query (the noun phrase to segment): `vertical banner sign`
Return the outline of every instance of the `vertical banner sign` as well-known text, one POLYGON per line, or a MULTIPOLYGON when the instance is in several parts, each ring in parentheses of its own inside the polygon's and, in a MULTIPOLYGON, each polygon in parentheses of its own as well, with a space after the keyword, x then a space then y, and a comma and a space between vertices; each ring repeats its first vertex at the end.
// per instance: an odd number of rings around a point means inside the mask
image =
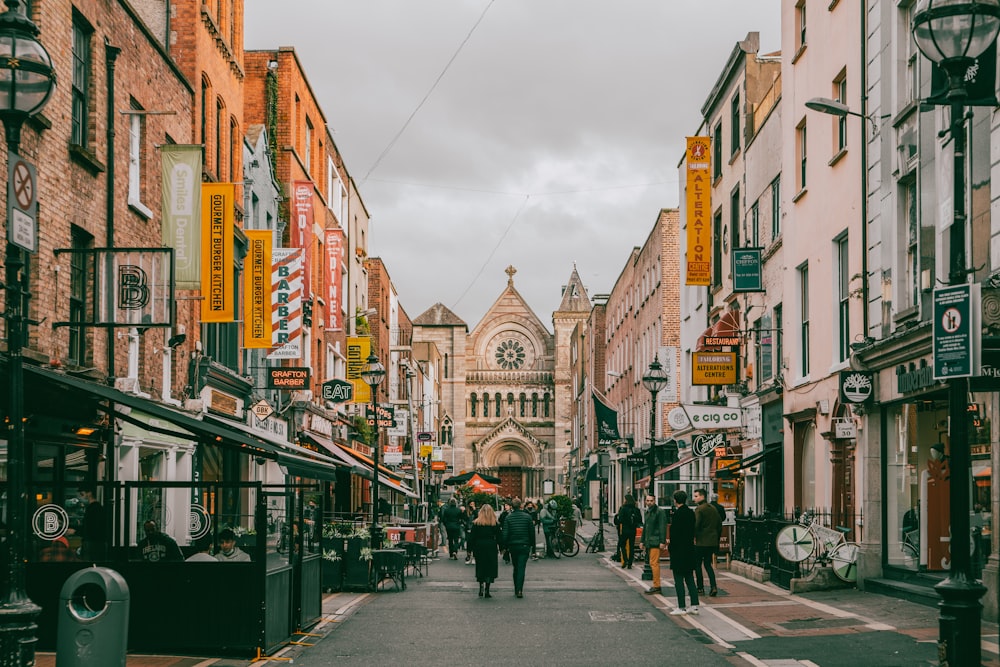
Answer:
POLYGON ((341 330, 343 327, 340 296, 342 291, 343 233, 341 229, 327 229, 325 236, 326 264, 325 278, 327 313, 326 329, 331 330, 341 330))
POLYGON ((364 404, 371 402, 370 386, 364 382, 361 374, 364 369, 371 351, 371 339, 367 337, 347 337, 347 360, 346 379, 353 384, 353 403, 364 404))
POLYGON ((293 212, 294 218, 290 235, 292 246, 303 249, 304 288, 303 292, 304 298, 311 298, 312 294, 311 273, 311 253, 314 218, 313 202, 314 198, 314 187, 310 181, 294 181, 292 185, 293 191, 293 212))
POLYGON ((233 255, 234 233, 234 185, 230 183, 202 184, 202 296, 201 321, 205 323, 233 322, 234 318, 234 268, 233 255))
POLYGON ((932 342, 933 358, 933 378, 938 381, 954 377, 968 377, 979 374, 981 363, 981 284, 966 284, 936 288, 933 293, 933 311, 934 321, 932 342))
POLYGON ((597 435, 597 439, 599 446, 608 446, 621 439, 619 433, 617 423, 617 411, 612 408, 599 398, 595 391, 593 397, 597 435))
POLYGON ((245 233, 248 238, 248 253, 245 259, 244 274, 244 348, 272 348, 272 232, 268 230, 247 230, 245 233))
POLYGON ((686 213, 687 217, 686 256, 686 285, 709 286, 711 283, 711 261, 712 245, 710 215, 711 208, 710 193, 710 137, 688 137, 686 155, 686 213))
POLYGON ((162 183, 162 245, 174 249, 176 288, 182 290, 198 290, 201 284, 201 246, 200 189, 202 178, 202 147, 198 145, 186 145, 168 144, 160 147, 162 183))
POLYGON ((303 250, 296 248, 279 248, 272 251, 273 260, 272 269, 272 342, 273 352, 268 355, 267 359, 299 359, 302 355, 301 345, 302 337, 302 289, 303 277, 302 258, 303 250))

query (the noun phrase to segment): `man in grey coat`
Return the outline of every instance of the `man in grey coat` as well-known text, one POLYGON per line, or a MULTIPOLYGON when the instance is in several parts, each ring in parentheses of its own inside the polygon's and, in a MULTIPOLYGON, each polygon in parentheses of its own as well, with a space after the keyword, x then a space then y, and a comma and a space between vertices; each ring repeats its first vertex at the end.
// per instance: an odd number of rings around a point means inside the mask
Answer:
POLYGON ((645 499, 646 512, 644 521, 642 539, 652 574, 652 586, 645 594, 659 594, 661 590, 660 553, 666 542, 666 515, 658 505, 654 496, 648 494, 645 499))

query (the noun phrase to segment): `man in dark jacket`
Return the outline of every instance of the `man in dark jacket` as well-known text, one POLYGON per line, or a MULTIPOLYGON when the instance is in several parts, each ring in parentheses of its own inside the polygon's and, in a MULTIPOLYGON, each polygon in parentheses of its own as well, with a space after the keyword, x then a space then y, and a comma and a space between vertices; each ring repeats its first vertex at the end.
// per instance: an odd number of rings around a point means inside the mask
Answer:
POLYGON ((441 519, 446 531, 448 540, 449 558, 457 560, 458 541, 461 535, 463 520, 462 511, 458 508, 456 499, 452 498, 446 507, 442 510, 441 519))
POLYGON ((618 529, 618 554, 622 568, 631 569, 634 561, 634 548, 637 529, 643 524, 643 518, 632 494, 626 494, 624 502, 615 517, 615 523, 618 529))
POLYGON ((173 538, 159 530, 157 524, 151 520, 147 520, 143 526, 145 537, 138 545, 143 559, 148 562, 179 562, 185 560, 177 543, 173 538))
POLYGON ((671 524, 669 552, 671 570, 673 571, 678 604, 670 615, 695 614, 699 614, 699 601, 694 579, 694 571, 696 564, 695 537, 695 514, 687 504, 688 494, 682 490, 676 490, 673 495, 675 507, 671 524), (690 597, 690 606, 685 607, 685 585, 690 597))
POLYGON ((666 542, 666 516, 662 509, 658 506, 655 496, 647 495, 645 499, 646 513, 643 528, 642 542, 645 548, 652 575, 652 587, 645 592, 650 595, 661 593, 660 555, 661 550, 666 542))
POLYGON ((516 598, 522 598, 526 565, 535 541, 534 523, 531 516, 521 509, 521 500, 516 498, 511 502, 512 510, 505 519, 503 527, 503 545, 508 550, 513 566, 513 578, 516 598))
POLYGON ((695 528, 696 562, 695 571, 698 594, 705 594, 702 570, 702 565, 708 575, 710 587, 709 597, 718 595, 716 576, 713 566, 713 560, 719 547, 722 528, 722 519, 717 509, 707 501, 707 491, 703 489, 696 489, 693 494, 696 505, 694 512, 695 516, 695 528))

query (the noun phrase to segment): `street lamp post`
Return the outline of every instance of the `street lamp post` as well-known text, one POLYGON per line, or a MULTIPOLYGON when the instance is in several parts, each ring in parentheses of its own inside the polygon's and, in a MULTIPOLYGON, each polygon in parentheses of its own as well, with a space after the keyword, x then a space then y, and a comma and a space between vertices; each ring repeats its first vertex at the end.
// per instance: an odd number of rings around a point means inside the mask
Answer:
MULTIPOLYGON (((26 594, 24 559, 27 538, 26 471, 22 351, 26 303, 30 295, 23 290, 23 267, 22 247, 33 252, 37 243, 37 227, 33 232, 34 242, 11 231, 11 220, 8 216, 5 267, 6 299, 5 312, 8 354, 7 477, 7 529, 8 589, 0 605, 0 665, 12 667, 35 664, 36 618, 41 609, 26 594)), ((36 38, 40 29, 18 10, 20 0, 6 0, 7 11, 0 15, 0 121, 3 125, 8 149, 8 168, 19 151, 22 124, 46 104, 55 84, 55 75, 49 55, 36 38)))
MULTIPOLYGON (((979 56, 995 42, 1000 25, 1000 0, 921 0, 915 9, 912 31, 917 46, 924 55, 947 72, 949 79, 947 98, 950 109, 950 133, 954 148, 953 185, 954 218, 949 231, 950 253, 949 285, 961 285, 968 281, 966 250, 965 162, 966 142, 965 105, 968 95, 965 85, 966 75, 979 56)), ((972 572, 970 549, 970 455, 968 437, 968 377, 949 378, 950 492, 951 564, 948 578, 935 587, 942 599, 939 605, 939 654, 944 665, 977 665, 981 663, 981 598, 987 590, 972 572)))
POLYGON ((370 414, 369 425, 371 429, 371 441, 373 468, 371 485, 372 519, 370 534, 372 550, 381 548, 380 526, 378 525, 379 509, 379 447, 378 416, 376 395, 378 387, 385 378, 386 370, 373 351, 369 356, 365 367, 361 372, 362 379, 370 387, 370 414))
MULTIPOLYGON (((651 395, 649 442, 647 453, 647 459, 649 478, 647 490, 649 495, 656 497, 655 480, 655 469, 656 465, 655 446, 657 415, 657 396, 659 392, 666 388, 669 381, 668 375, 659 361, 657 353, 649 366, 647 373, 642 379, 643 384, 651 395)), ((652 572, 647 552, 647 558, 642 575, 642 580, 652 580, 652 572)))

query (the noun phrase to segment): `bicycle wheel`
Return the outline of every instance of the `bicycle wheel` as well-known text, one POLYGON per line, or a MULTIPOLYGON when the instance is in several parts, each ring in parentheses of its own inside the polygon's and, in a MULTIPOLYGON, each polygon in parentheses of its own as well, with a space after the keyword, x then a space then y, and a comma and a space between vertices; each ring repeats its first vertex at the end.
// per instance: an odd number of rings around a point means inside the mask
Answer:
POLYGON ((775 543, 778 554, 787 561, 799 563, 806 560, 816 552, 816 541, 812 532, 808 527, 797 524, 792 524, 783 527, 776 536, 775 543))
POLYGON ((572 557, 578 554, 580 549, 579 543, 573 535, 563 534, 560 539, 561 543, 561 553, 568 557, 572 557))
POLYGON ((857 562, 858 552, 860 548, 858 544, 851 542, 844 542, 835 547, 830 554, 830 559, 833 570, 836 576, 847 583, 855 583, 857 580, 857 562))

